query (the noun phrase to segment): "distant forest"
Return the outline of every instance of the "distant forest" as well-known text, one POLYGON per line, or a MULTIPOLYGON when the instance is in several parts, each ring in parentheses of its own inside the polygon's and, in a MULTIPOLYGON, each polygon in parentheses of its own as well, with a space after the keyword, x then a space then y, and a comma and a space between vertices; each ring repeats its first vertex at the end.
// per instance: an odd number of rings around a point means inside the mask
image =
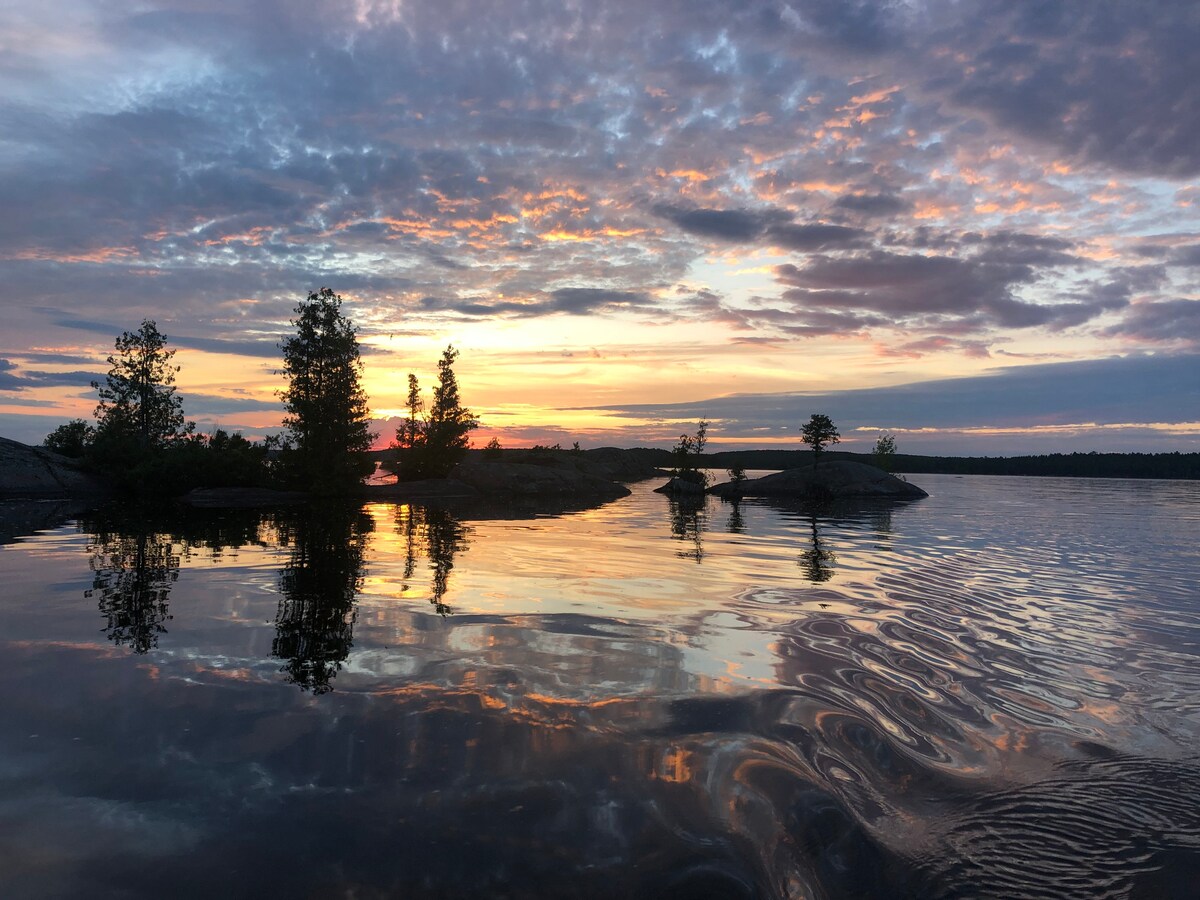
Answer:
MULTIPOLYGON (((909 474, 925 473, 1116 478, 1200 479, 1200 453, 1102 453, 1092 452, 1009 457, 945 457, 913 455, 898 453, 892 457, 891 467, 894 471, 909 474)), ((726 468, 738 464, 748 469, 783 469, 811 464, 812 452, 795 450, 751 450, 712 453, 707 464, 716 468, 726 468)), ((872 455, 826 451, 828 459, 845 459, 875 464, 872 455)))
MULTIPOLYGON (((1200 453, 1103 453, 1092 452, 1010 457, 946 457, 914 455, 898 453, 891 458, 890 467, 895 472, 910 474, 920 473, 1161 479, 1183 479, 1200 480, 1200 453)), ((777 470, 812 465, 812 453, 808 450, 771 449, 728 451, 704 454, 699 465, 716 469, 725 469, 740 465, 744 468, 777 470)), ((675 465, 677 459, 668 449, 636 448, 622 451, 643 463, 669 469, 675 465)), ((826 459, 840 459, 877 464, 874 455, 825 450, 826 459)), ((505 458, 525 457, 538 451, 507 449, 500 452, 505 458)), ((373 454, 382 459, 384 452, 373 454)))

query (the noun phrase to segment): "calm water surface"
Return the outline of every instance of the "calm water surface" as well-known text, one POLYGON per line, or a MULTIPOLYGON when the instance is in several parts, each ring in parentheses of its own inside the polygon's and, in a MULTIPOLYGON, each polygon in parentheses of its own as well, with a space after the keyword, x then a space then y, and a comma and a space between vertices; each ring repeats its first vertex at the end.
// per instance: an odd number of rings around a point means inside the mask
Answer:
POLYGON ((676 504, 638 483, 628 499, 581 512, 440 509, 388 504, 264 513, 105 509, 0 546, 0 897, 31 897, 1135 897, 1194 897, 1200 870, 1200 483, 919 476, 932 497, 903 506, 812 511, 764 502, 676 504))

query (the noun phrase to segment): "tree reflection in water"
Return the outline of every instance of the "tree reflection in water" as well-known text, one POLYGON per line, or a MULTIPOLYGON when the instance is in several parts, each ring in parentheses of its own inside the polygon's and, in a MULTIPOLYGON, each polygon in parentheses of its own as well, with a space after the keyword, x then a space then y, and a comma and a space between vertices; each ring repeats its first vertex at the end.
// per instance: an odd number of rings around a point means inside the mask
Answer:
POLYGON ((703 533, 706 523, 705 513, 706 498, 704 495, 694 496, 684 495, 668 495, 669 510, 672 534, 681 541, 691 541, 692 549, 676 552, 680 558, 692 559, 699 564, 704 558, 703 533))
POLYGON ((799 561, 808 579, 815 583, 822 583, 830 580, 833 576, 836 556, 833 552, 822 547, 818 529, 818 517, 815 512, 808 515, 811 527, 811 547, 800 554, 799 561))
POLYGON ((154 531, 149 519, 135 516, 125 526, 101 519, 93 520, 83 526, 93 533, 88 547, 94 586, 84 594, 90 598, 99 597, 99 610, 107 618, 106 634, 116 645, 128 645, 136 654, 144 654, 157 646, 159 635, 166 632, 165 622, 170 619, 168 600, 171 587, 178 579, 181 561, 177 546, 170 535, 154 531))
POLYGON ((253 544, 263 545, 262 529, 268 519, 258 510, 194 510, 172 506, 116 505, 80 518, 80 530, 91 535, 88 547, 94 584, 84 595, 90 598, 99 597, 99 609, 107 619, 106 634, 117 645, 128 645, 135 653, 143 654, 157 647, 159 635, 165 634, 170 590, 179 578, 182 562, 202 550, 216 560, 228 549, 253 544))
POLYGON ((735 498, 730 501, 731 505, 730 513, 727 522, 727 531, 732 534, 736 534, 740 535, 746 533, 746 527, 744 517, 742 513, 740 499, 735 498))
POLYGON ((405 558, 403 590, 407 591, 411 580, 415 574, 419 547, 422 543, 432 571, 430 603, 438 614, 444 617, 454 612, 444 601, 456 553, 468 549, 470 530, 458 517, 444 509, 401 505, 396 508, 396 531, 405 537, 405 558))
POLYGON ((374 522, 361 507, 334 505, 307 509, 281 527, 280 541, 291 546, 290 559, 279 575, 280 600, 276 620, 276 635, 272 645, 272 654, 286 663, 281 669, 291 682, 318 695, 332 690, 331 683, 353 645, 353 628, 356 612, 355 600, 362 585, 364 556, 374 522))

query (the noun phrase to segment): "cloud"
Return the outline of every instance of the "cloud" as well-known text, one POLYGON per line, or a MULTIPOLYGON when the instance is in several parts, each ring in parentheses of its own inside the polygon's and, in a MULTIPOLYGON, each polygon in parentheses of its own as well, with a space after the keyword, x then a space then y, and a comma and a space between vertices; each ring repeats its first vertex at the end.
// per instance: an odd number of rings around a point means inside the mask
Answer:
POLYGON ((81 387, 90 387, 94 381, 103 380, 103 373, 88 371, 51 372, 31 370, 24 373, 31 387, 51 387, 58 386, 81 387))
MULTIPOLYGON (((267 340, 246 340, 215 337, 194 337, 165 334, 168 348, 189 348, 211 353, 220 353, 254 357, 278 359, 281 353, 278 346, 278 338, 267 340)), ((100 335, 111 336, 114 341, 122 332, 134 327, 131 323, 121 328, 106 323, 59 314, 53 323, 60 327, 81 330, 100 335)), ((369 347, 362 347, 364 353, 371 352, 369 347)), ((285 333, 281 328, 280 336, 285 333)), ((290 329, 290 325, 283 328, 290 329)))
POLYGON ((766 230, 766 239, 770 242, 786 249, 805 252, 849 248, 859 248, 867 246, 869 235, 863 230, 846 226, 816 223, 800 224, 788 223, 769 226, 766 230))
POLYGON ((1200 243, 1194 243, 1174 248, 1170 253, 1167 258, 1168 263, 1175 266, 1192 267, 1200 266, 1200 243))
POLYGON ((870 312, 888 315, 892 321, 944 326, 952 321, 972 330, 990 324, 1013 328, 1055 325, 1063 327, 1080 324, 1125 302, 1122 298, 1048 304, 1027 302, 1015 296, 1016 288, 1035 283, 1040 276, 1032 263, 1074 259, 1058 250, 1049 253, 1043 244, 989 239, 983 252, 969 257, 903 254, 880 250, 841 256, 813 255, 802 265, 787 263, 776 267, 777 280, 788 288, 782 296, 800 310, 822 309, 840 312, 870 312))
POLYGON ((1200 300, 1179 299, 1134 303, 1121 322, 1106 329, 1105 334, 1145 341, 1200 346, 1200 300))
MULTIPOLYGON (((12 45, 0 65, 0 204, 15 212, 0 223, 0 263, 10 310, 0 354, 29 368, 89 368, 88 359, 36 362, 26 348, 60 346, 55 328, 92 333, 99 353, 144 316, 158 320, 176 347, 257 359, 275 359, 295 301, 324 283, 341 292, 363 333, 444 334, 492 317, 507 319, 515 337, 534 334, 531 320, 551 316, 574 344, 592 315, 623 319, 632 328, 707 321, 744 352, 731 371, 763 368, 753 349, 815 337, 841 337, 849 358, 881 354, 899 364, 933 353, 1040 352, 1030 341, 1052 329, 1075 355, 1189 345, 1191 272, 1200 261, 1194 221, 1200 138, 1200 13, 1194 3, 1085 4, 930 0, 917 4, 846 0, 729 4, 713 0, 560 4, 385 3, 195 4, 72 1, 70 13, 36 5, 0 19, 12 45)), ((0 370, 0 384, 27 376, 0 370)))
POLYGON ((869 216, 890 216, 899 214, 909 209, 911 204, 900 197, 893 194, 879 193, 870 194, 866 193, 844 195, 837 198, 834 203, 835 208, 869 216))
POLYGON ((14 374, 16 367, 12 362, 6 359, 0 359, 0 390, 9 391, 16 391, 23 390, 27 385, 26 380, 14 374))
POLYGON ((859 427, 955 429, 992 426, 1027 427, 1080 423, 1107 424, 1195 423, 1200 420, 1200 354, 1169 356, 1141 356, 999 368, 985 375, 880 388, 819 393, 740 394, 680 404, 638 404, 604 408, 625 415, 692 421, 704 415, 717 423, 710 436, 718 443, 723 437, 794 434, 798 424, 816 410, 830 414, 846 434, 859 427))
POLYGON ((554 310, 576 315, 582 315, 605 309, 635 308, 650 306, 649 296, 638 292, 620 291, 595 288, 562 288, 552 292, 549 306, 554 310))
POLYGON ((1001 128, 1045 142, 1076 158, 1140 173, 1186 178, 1200 174, 1200 99, 1193 87, 1200 78, 1200 60, 1194 50, 1200 38, 1200 9, 1186 0, 1151 0, 1138 4, 1014 3, 1000 7, 978 0, 954 5, 935 4, 939 27, 926 38, 924 87, 963 107, 985 115, 1001 128), (953 47, 952 55, 936 52, 953 47))
POLYGON ((609 313, 616 311, 647 310, 655 308, 653 302, 647 294, 601 288, 567 287, 525 300, 494 300, 475 298, 449 298, 428 296, 421 299, 420 306, 423 310, 450 312, 469 317, 489 317, 496 316, 529 317, 558 313, 576 316, 609 313))
POLYGON ((893 345, 881 347, 879 353, 882 357, 903 358, 919 358, 932 353, 956 352, 974 358, 990 358, 990 342, 983 340, 967 340, 941 335, 932 335, 921 339, 893 345))
POLYGON ((746 242, 760 237, 770 226, 784 224, 792 217, 783 210, 749 210, 745 209, 683 208, 666 204, 659 204, 654 207, 655 214, 667 219, 686 232, 704 237, 731 241, 746 242))
POLYGON ((180 396, 183 402, 186 415, 192 417, 234 416, 248 412, 267 412, 282 414, 283 406, 279 400, 270 401, 253 398, 238 397, 181 391, 180 396))

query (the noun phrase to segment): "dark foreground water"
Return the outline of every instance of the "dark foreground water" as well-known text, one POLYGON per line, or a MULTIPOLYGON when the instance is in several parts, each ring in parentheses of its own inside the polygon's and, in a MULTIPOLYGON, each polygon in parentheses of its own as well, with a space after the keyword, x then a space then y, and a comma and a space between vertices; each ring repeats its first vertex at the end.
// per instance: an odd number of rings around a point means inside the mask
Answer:
POLYGON ((1200 483, 920 476, 931 498, 892 508, 808 511, 756 502, 677 505, 637 484, 634 496, 594 510, 548 514, 381 505, 267 513, 104 510, 33 535, 11 525, 0 550, 0 897, 398 897, 1195 898, 1200 871, 1200 483))

